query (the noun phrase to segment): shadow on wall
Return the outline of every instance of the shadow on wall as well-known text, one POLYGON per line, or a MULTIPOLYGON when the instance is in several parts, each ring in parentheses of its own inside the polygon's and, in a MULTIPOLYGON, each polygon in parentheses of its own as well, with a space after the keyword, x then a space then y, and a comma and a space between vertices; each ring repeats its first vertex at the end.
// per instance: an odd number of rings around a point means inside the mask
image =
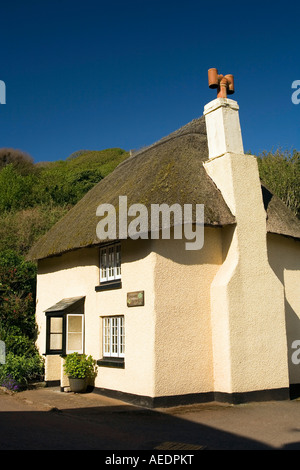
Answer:
POLYGON ((300 396, 300 347, 298 345, 299 352, 298 356, 299 360, 299 364, 293 363, 292 356, 295 351, 292 347, 293 341, 299 341, 300 346, 300 324, 299 296, 300 274, 300 242, 293 239, 274 234, 268 234, 268 254, 270 266, 284 287, 285 297, 285 307, 286 329, 288 356, 290 391, 291 398, 295 398, 300 396))

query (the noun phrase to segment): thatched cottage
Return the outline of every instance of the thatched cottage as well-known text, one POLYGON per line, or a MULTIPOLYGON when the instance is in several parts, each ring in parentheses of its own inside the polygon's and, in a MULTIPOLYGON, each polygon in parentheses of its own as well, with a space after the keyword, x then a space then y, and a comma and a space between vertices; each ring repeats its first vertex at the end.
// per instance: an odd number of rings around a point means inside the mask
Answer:
POLYGON ((236 403, 249 400, 288 399, 300 383, 300 365, 294 359, 298 339, 300 345, 300 300, 299 291, 300 269, 300 223, 282 202, 265 187, 259 178, 256 157, 244 154, 236 101, 218 97, 205 107, 204 115, 147 148, 131 156, 91 190, 31 250, 30 257, 38 261, 36 318, 39 330, 37 343, 41 354, 45 354, 46 380, 48 384, 60 384, 62 390, 69 385, 62 366, 66 354, 76 351, 91 355, 97 360, 98 370, 94 385, 95 391, 149 406, 157 406, 218 400, 236 403), (141 203, 149 209, 154 204, 204 204, 204 243, 200 250, 185 250, 185 239, 142 238, 99 239, 95 231, 100 218, 96 214, 99 204, 110 204, 118 208, 120 195, 127 197, 128 206, 141 203))

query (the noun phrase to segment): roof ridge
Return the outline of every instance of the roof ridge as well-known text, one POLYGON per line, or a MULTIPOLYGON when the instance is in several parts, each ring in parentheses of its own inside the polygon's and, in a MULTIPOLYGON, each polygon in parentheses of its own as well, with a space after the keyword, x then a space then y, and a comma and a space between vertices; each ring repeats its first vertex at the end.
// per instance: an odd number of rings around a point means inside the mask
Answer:
POLYGON ((157 147, 175 139, 183 136, 184 135, 198 134, 206 136, 206 132, 204 133, 199 131, 196 127, 192 127, 193 125, 204 122, 205 125, 204 115, 199 117, 200 118, 196 118, 167 135, 152 144, 148 146, 143 147, 135 152, 129 157, 119 164, 118 167, 119 167, 138 156, 149 150, 157 147), (185 130, 190 130, 186 132, 185 130))

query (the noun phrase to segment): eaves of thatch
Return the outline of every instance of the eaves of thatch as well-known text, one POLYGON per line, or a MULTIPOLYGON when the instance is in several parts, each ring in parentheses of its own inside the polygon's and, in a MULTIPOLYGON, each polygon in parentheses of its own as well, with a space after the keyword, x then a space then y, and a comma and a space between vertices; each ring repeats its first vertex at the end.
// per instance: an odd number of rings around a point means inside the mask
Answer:
MULTIPOLYGON (((53 227, 34 245, 29 254, 29 259, 42 259, 80 248, 96 245, 104 241, 97 238, 96 229, 99 219, 96 215, 96 209, 101 204, 111 204, 117 208, 119 203, 119 196, 127 196, 128 207, 136 203, 144 204, 150 213, 151 204, 166 204, 170 206, 175 203, 183 204, 204 204, 204 222, 206 226, 218 227, 235 224, 235 219, 225 202, 220 192, 204 169, 203 164, 208 158, 208 149, 204 116, 196 119, 152 145, 136 153, 120 164, 117 168, 94 187, 53 227)), ((290 212, 283 203, 266 189, 264 199, 267 212, 267 227, 268 231, 300 239, 300 223, 290 212)))

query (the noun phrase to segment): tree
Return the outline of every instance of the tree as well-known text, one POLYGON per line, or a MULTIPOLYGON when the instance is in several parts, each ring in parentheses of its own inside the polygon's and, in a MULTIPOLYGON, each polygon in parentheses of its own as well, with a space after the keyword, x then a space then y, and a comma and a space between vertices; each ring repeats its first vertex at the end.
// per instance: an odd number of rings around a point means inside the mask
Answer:
POLYGON ((35 176, 31 174, 23 176, 14 168, 13 164, 9 164, 0 171, 0 212, 3 212, 12 210, 16 210, 32 206, 33 189, 35 182, 35 176))
POLYGON ((34 339, 36 334, 35 313, 35 296, 36 268, 35 264, 27 261, 23 257, 12 250, 0 251, 0 325, 2 330, 9 331, 19 332, 30 339, 34 339))
POLYGON ((33 166, 33 158, 27 153, 17 149, 9 148, 0 148, 0 170, 11 163, 15 169, 21 174, 28 174, 32 170, 33 166))

